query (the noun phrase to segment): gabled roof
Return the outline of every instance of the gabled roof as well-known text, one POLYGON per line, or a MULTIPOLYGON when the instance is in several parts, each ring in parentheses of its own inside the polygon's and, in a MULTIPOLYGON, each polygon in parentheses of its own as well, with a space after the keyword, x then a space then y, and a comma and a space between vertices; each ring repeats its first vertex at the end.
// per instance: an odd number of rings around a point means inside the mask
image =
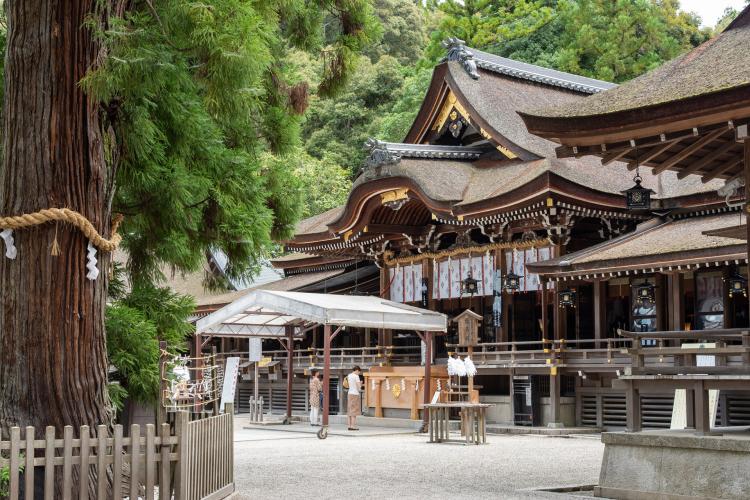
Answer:
POLYGON ((557 278, 605 275, 660 271, 666 267, 670 269, 700 267, 717 262, 736 261, 744 262, 747 257, 745 241, 741 240, 711 235, 714 230, 731 227, 744 223, 745 217, 737 211, 723 214, 679 219, 655 218, 639 225, 635 231, 577 252, 542 262, 527 265, 530 271, 544 275, 553 275, 557 278))

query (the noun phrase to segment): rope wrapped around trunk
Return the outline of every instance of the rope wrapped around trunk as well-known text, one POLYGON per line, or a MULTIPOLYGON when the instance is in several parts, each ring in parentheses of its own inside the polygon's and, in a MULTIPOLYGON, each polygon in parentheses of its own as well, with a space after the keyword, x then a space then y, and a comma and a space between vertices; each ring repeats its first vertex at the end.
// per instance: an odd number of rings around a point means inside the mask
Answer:
POLYGON ((78 228, 95 247, 104 252, 113 252, 121 242, 122 238, 116 231, 123 219, 122 213, 113 215, 111 230, 112 235, 110 239, 106 239, 98 233, 91 222, 84 216, 78 212, 67 208, 51 208, 41 210, 37 212, 15 216, 0 217, 0 229, 7 229, 14 230, 42 224, 49 222, 66 222, 78 228))

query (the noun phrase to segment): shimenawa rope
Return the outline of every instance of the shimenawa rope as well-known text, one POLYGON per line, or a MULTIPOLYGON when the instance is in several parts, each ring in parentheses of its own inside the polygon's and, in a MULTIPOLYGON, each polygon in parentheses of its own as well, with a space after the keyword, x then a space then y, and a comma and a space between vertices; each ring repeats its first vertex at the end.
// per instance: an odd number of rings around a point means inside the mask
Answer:
POLYGON ((122 239, 117 230, 124 217, 120 214, 113 215, 111 230, 112 235, 110 239, 103 238, 87 218, 78 212, 67 208, 49 208, 32 213, 15 216, 0 217, 0 229, 7 229, 14 230, 42 224, 53 221, 66 222, 78 228, 95 247, 104 252, 111 252, 116 249, 122 239))

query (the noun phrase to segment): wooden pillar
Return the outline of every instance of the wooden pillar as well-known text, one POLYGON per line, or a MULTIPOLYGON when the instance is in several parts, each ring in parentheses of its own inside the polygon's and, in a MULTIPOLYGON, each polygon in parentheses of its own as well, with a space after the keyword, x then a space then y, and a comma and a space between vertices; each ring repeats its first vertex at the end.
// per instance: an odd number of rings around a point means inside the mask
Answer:
POLYGON ((678 331, 683 329, 684 323, 684 275, 681 273, 675 273, 667 276, 667 285, 668 297, 667 295, 668 324, 667 329, 673 331, 678 331))
MULTIPOLYGON (((547 333, 548 311, 547 313, 548 305, 548 296, 546 287, 547 285, 546 281, 542 278, 541 285, 541 307, 542 311, 541 316, 541 336, 543 340, 549 340, 547 333)), ((543 344, 542 348, 546 348, 546 344, 543 344)))
POLYGON ((557 367, 552 367, 553 373, 550 374, 549 394, 550 406, 550 419, 548 423, 548 427, 563 427, 563 424, 561 420, 560 409, 561 388, 560 387, 560 377, 557 373, 557 367))
POLYGON ((593 281, 594 301, 594 325, 595 349, 601 348, 602 344, 602 340, 607 338, 608 334, 607 329, 607 303, 606 299, 607 295, 607 290, 608 284, 604 279, 593 281))
POLYGON ((376 381, 375 406, 375 418, 383 418, 382 397, 382 390, 383 380, 381 379, 376 381))
POLYGON ((710 433, 710 417, 708 391, 704 387, 702 382, 697 382, 693 390, 694 394, 695 424, 696 434, 702 435, 710 433))
MULTIPOLYGON (((744 160, 745 195, 745 201, 750 200, 750 134, 747 133, 750 131, 750 125, 746 125, 743 127, 744 133, 744 160)), ((746 202, 745 209, 746 213, 747 241, 747 256, 750 261, 750 202, 746 202)), ((750 284, 750 265, 747 266, 748 277, 748 281, 750 284)), ((750 294, 748 294, 748 299, 750 302, 750 294)))
MULTIPOLYGON (((507 342, 507 318, 504 307, 505 305, 505 301, 501 300, 501 316, 502 314, 501 325, 495 329, 495 342, 507 342)), ((500 270, 502 276, 505 274, 506 267, 505 258, 505 252, 501 249, 496 249, 494 254, 495 262, 495 267, 500 270)), ((502 290, 500 290, 502 300, 504 298, 502 290)), ((494 275, 493 277, 493 288, 494 286, 494 275)), ((494 300, 494 294, 493 296, 493 302, 494 300)))
POLYGON ((291 423, 292 411, 292 395, 293 389, 294 367, 294 361, 293 357, 294 351, 294 338, 293 340, 294 327, 290 326, 286 326, 287 342, 287 354, 288 358, 287 363, 287 386, 286 409, 287 422, 291 423))
POLYGON ((323 392, 323 406, 322 426, 327 428, 329 423, 330 393, 330 386, 331 364, 330 360, 331 350, 331 326, 327 324, 324 327, 324 349, 323 392))
MULTIPOLYGON (((433 333, 427 330, 423 335, 426 346, 425 353, 424 387, 424 404, 426 405, 431 402, 431 385, 432 343, 433 333)), ((426 408, 423 408, 423 431, 426 433, 428 424, 428 412, 426 408)))
POLYGON ((641 413, 640 394, 634 383, 631 381, 627 383, 626 391, 626 432, 641 432, 641 413))
POLYGON ((654 277, 655 279, 655 303, 657 316, 656 321, 656 331, 662 331, 666 330, 667 320, 667 308, 665 304, 665 275, 657 272, 654 277))

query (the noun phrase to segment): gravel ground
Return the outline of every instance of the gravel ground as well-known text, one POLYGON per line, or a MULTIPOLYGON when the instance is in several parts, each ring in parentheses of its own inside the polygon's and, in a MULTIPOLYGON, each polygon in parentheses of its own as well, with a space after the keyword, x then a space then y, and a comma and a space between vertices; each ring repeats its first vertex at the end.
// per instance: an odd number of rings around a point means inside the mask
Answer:
POLYGON ((488 436, 488 444, 483 446, 466 446, 459 444, 429 444, 425 435, 405 434, 398 435, 388 434, 353 437, 333 435, 321 441, 313 435, 264 429, 238 430, 235 435, 235 480, 239 499, 275 498, 283 500, 301 498, 325 499, 372 498, 384 499, 541 498, 581 498, 570 495, 535 491, 540 488, 590 484, 597 483, 603 450, 599 436, 568 438, 537 436, 488 436))

